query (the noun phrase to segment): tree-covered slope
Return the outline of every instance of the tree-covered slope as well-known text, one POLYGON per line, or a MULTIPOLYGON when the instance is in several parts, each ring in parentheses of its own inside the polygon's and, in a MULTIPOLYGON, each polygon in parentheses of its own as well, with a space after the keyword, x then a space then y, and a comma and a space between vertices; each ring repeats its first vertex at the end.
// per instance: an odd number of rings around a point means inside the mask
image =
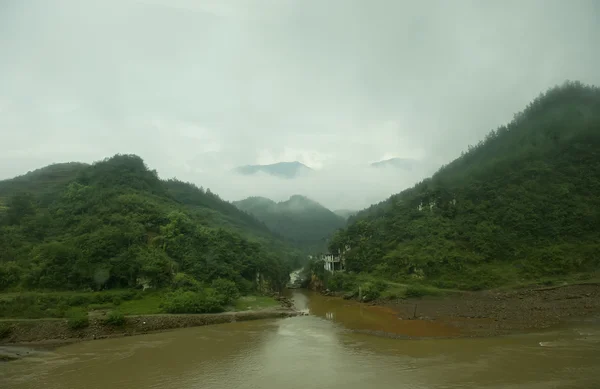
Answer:
POLYGON ((598 270, 600 263, 600 89, 575 82, 568 82, 541 95, 508 124, 489 133, 485 139, 421 183, 361 212, 350 219, 348 227, 331 238, 331 250, 338 250, 347 244, 351 247, 347 257, 348 270, 376 272, 399 279, 411 277, 427 280, 440 286, 477 289, 518 281, 598 270))
POLYGON ((163 181, 135 155, 118 155, 92 165, 72 164, 53 165, 11 180, 0 181, 1 206, 0 211, 0 289, 20 287, 27 289, 74 289, 127 288, 147 284, 157 287, 169 286, 177 273, 183 273, 207 284, 218 277, 234 280, 243 291, 252 288, 258 273, 275 288, 282 286, 297 259, 292 249, 271 233, 263 224, 206 190, 175 180, 163 181))
POLYGON ((39 200, 43 202, 52 200, 53 194, 62 186, 74 179, 79 172, 89 166, 88 164, 72 162, 70 163, 59 163, 50 165, 27 173, 9 180, 4 180, 0 181, 0 203, 5 202, 6 198, 17 192, 29 192, 36 193, 39 200))
POLYGON ((240 209, 251 214, 266 224, 269 229, 303 246, 316 249, 325 248, 325 240, 336 230, 345 225, 345 220, 320 204, 304 196, 294 195, 285 201, 277 203, 263 197, 252 197, 233 203, 240 209))

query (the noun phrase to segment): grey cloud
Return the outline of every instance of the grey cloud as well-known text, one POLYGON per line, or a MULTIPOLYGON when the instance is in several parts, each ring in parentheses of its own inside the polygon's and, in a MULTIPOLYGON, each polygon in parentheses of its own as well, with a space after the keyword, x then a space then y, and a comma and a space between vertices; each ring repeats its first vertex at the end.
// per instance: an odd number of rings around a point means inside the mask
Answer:
POLYGON ((254 189, 259 183, 276 197, 293 190, 321 200, 336 208, 365 206, 413 183, 437 165, 448 161, 496 127, 503 124, 540 92, 569 78, 600 85, 598 41, 600 9, 596 1, 526 0, 496 3, 479 1, 313 0, 160 0, 56 1, 8 0, 0 3, 0 166, 0 177, 9 177, 51 162, 74 160, 93 161, 118 152, 136 152, 164 176, 185 176, 203 186, 212 186, 227 199, 238 199, 241 193, 267 195, 254 189), (281 184, 268 178, 251 181, 225 176, 232 167, 243 164, 268 163, 292 158, 323 169, 318 178, 278 191, 281 184), (423 168, 412 175, 372 177, 362 166, 387 156, 421 159, 423 168), (369 190, 356 190, 364 182, 369 190))

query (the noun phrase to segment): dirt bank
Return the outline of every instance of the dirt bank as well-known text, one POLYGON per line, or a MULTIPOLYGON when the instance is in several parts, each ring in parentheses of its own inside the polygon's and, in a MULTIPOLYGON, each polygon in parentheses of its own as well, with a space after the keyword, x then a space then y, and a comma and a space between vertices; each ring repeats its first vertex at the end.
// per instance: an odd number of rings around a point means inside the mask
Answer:
POLYGON ((583 284, 544 288, 530 288, 508 291, 494 291, 468 292, 445 297, 432 297, 401 299, 393 301, 377 301, 376 305, 384 305, 396 311, 399 319, 408 320, 416 319, 441 321, 461 329, 466 336, 490 336, 513 332, 547 328, 572 319, 587 317, 600 317, 600 284, 583 284))
POLYGON ((110 337, 135 335, 158 331, 178 328, 200 326, 240 321, 296 316, 300 313, 292 309, 282 307, 255 311, 229 312, 218 314, 183 314, 179 315, 169 314, 127 316, 123 326, 112 326, 107 324, 100 318, 90 318, 89 326, 83 329, 70 329, 66 319, 2 320, 1 323, 9 328, 7 335, 1 340, 0 344, 8 345, 21 344, 59 344, 84 340, 100 339, 110 337))

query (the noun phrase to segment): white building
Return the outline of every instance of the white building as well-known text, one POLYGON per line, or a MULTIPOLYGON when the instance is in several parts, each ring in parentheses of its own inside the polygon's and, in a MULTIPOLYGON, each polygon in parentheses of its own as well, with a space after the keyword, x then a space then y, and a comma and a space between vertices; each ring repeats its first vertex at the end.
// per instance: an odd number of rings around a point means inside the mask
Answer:
POLYGON ((325 270, 332 272, 337 271, 344 270, 343 266, 344 264, 340 258, 341 257, 335 256, 332 254, 327 254, 322 256, 322 260, 324 261, 324 266, 325 270))

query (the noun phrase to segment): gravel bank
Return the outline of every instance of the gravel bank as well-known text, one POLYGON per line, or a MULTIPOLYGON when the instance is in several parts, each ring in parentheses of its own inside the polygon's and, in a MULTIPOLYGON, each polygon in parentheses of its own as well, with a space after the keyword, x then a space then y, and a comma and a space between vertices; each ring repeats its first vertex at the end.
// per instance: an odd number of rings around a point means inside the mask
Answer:
POLYGON ((420 319, 425 320, 439 320, 461 329, 468 336, 491 336, 514 332, 548 328, 570 320, 586 317, 600 317, 600 284, 582 284, 543 288, 530 288, 507 291, 493 291, 471 292, 445 297, 432 297, 404 299, 393 301, 381 301, 376 303, 394 309, 402 320, 420 319))

